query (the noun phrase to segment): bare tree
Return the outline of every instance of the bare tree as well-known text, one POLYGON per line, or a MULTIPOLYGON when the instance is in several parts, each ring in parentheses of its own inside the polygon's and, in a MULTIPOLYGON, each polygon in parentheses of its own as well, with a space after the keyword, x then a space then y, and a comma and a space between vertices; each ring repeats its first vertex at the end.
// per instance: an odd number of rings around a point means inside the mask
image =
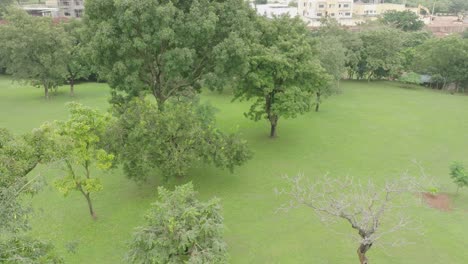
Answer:
MULTIPOLYGON (((334 223, 340 219, 347 221, 357 232, 359 244, 357 252, 361 264, 369 264, 366 254, 374 244, 384 235, 401 230, 414 229, 412 221, 406 217, 397 215, 395 211, 406 204, 400 200, 414 198, 414 194, 422 191, 420 179, 404 174, 399 178, 392 181, 387 181, 384 186, 380 188, 370 181, 364 184, 349 177, 336 179, 325 176, 314 181, 306 180, 302 174, 295 177, 285 177, 288 183, 288 187, 277 192, 288 196, 290 200, 278 209, 287 211, 300 206, 306 206, 312 209, 324 224, 334 223), (386 223, 382 227, 382 222, 386 223)), ((402 240, 391 243, 395 245, 405 242, 402 240)))

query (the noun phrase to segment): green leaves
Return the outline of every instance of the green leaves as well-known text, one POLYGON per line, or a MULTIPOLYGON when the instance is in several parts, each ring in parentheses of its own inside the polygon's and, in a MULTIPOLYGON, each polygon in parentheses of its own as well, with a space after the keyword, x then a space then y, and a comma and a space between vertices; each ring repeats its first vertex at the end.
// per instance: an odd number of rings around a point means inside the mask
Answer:
POLYGON ((186 175, 189 168, 199 161, 213 164, 218 167, 226 168, 232 170, 252 157, 246 143, 234 134, 227 135, 216 129, 213 109, 209 107, 191 101, 166 104, 164 111, 159 110, 154 103, 146 100, 135 99, 125 105, 124 111, 111 126, 106 136, 110 151, 118 153, 117 159, 123 164, 124 170, 128 177, 138 180, 143 180, 147 177, 156 174, 154 170, 159 169, 166 180, 171 177, 186 175))
POLYGON ((244 46, 243 40, 249 38, 254 25, 248 23, 255 15, 254 10, 250 9, 243 0, 212 1, 207 0, 189 1, 172 0, 168 1, 152 0, 119 1, 109 0, 88 0, 87 5, 87 24, 94 36, 91 42, 94 60, 99 66, 101 75, 107 80, 114 91, 122 91, 122 94, 114 93, 113 103, 131 100, 135 96, 150 94, 154 96, 161 107, 169 98, 191 97, 200 91, 202 84, 213 89, 222 89, 228 79, 231 80, 232 73, 241 69, 245 59, 232 50, 227 40, 236 39, 236 46, 244 46))
MULTIPOLYGON (((309 32, 304 23, 298 19, 284 16, 271 19, 258 18, 258 26, 261 36, 257 41, 251 44, 248 57, 249 68, 244 75, 238 77, 234 92, 235 99, 244 100, 254 99, 249 111, 245 115, 255 121, 265 118, 275 127, 279 117, 293 118, 310 110, 314 93, 319 89, 327 85, 329 78, 318 61, 311 43, 309 32)), ((271 136, 274 136, 273 130, 271 136)))
POLYGON ((59 264, 64 263, 63 259, 56 254, 55 251, 54 246, 48 243, 46 243, 28 236, 14 236, 4 240, 0 240, 0 262, 6 264, 27 263, 50 264, 59 264))
POLYGON ((69 175, 55 180, 54 185, 58 190, 61 193, 65 196, 68 196, 69 193, 74 190, 78 190, 77 187, 77 183, 73 178, 73 176, 69 175))
POLYGON ((21 10, 17 10, 11 9, 6 19, 10 22, 0 25, 0 64, 6 67, 6 71, 15 78, 44 88, 46 98, 48 94, 49 89, 54 88, 63 83, 67 74, 67 66, 68 50, 72 44, 62 28, 53 22, 51 18, 30 16, 21 10))
POLYGON ((450 167, 450 175, 453 181, 457 186, 457 191, 458 193, 458 188, 468 187, 468 173, 465 168, 463 164, 459 162, 454 162, 450 167))
POLYGON ((185 185, 177 186, 173 192, 162 187, 158 188, 159 201, 155 202, 146 216, 146 224, 136 229, 126 260, 131 263, 173 263, 208 264, 227 263, 227 254, 226 245, 223 239, 223 218, 221 214, 221 207, 218 199, 212 199, 207 202, 199 202, 191 182, 185 185))
POLYGON ((67 175, 55 181, 55 186, 60 192, 66 196, 72 191, 79 191, 87 199, 91 214, 94 216, 91 201, 89 197, 91 193, 102 191, 103 187, 99 179, 92 177, 91 172, 94 166, 102 170, 108 170, 113 166, 115 156, 105 150, 103 141, 105 133, 111 120, 111 115, 100 113, 98 110, 86 107, 78 103, 68 103, 70 113, 68 121, 57 121, 52 124, 45 123, 39 131, 49 143, 48 162, 59 162, 67 175))
POLYGON ((381 17, 381 22, 384 24, 393 26, 404 31, 416 31, 421 30, 424 26, 424 22, 419 19, 419 15, 410 10, 400 11, 391 10, 384 13, 382 19, 381 17))
MULTIPOLYGON (((413 67, 416 72, 433 75, 431 76, 435 77, 438 75, 442 78, 442 84, 453 82, 458 83, 468 83, 468 39, 463 39, 459 36, 451 36, 446 38, 436 39, 431 39, 416 48, 416 52, 413 63, 413 67)), ((436 80, 441 78, 432 78, 436 80)))

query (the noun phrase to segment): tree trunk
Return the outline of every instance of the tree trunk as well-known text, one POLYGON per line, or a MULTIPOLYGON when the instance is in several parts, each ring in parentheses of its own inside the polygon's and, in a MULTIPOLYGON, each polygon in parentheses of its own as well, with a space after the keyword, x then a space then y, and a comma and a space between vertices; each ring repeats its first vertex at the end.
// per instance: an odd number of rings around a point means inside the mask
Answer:
POLYGON ((271 112, 272 106, 274 102, 274 96, 275 94, 273 92, 265 96, 265 110, 267 114, 268 120, 269 120, 271 125, 270 134, 270 138, 275 138, 276 136, 276 130, 277 124, 279 117, 271 112))
POLYGON ((157 106, 160 112, 163 112, 164 110, 164 106, 166 99, 165 97, 158 93, 154 93, 155 98, 157 102, 157 106))
POLYGON ((316 103, 315 112, 318 112, 319 111, 321 95, 320 92, 317 92, 316 94, 317 98, 316 99, 316 103))
POLYGON ((85 197, 87 201, 88 206, 91 217, 92 215, 93 220, 96 220, 97 218, 97 217, 94 211, 92 203, 90 196, 90 194, 88 193, 83 193, 83 194, 85 197))
POLYGON ((45 97, 48 101, 49 97, 49 89, 45 84, 44 89, 45 97))
POLYGON ((74 77, 71 77, 70 80, 70 96, 72 96, 73 98, 74 94, 74 77))
POLYGON ((275 138, 276 136, 276 129, 277 123, 275 123, 271 122, 270 138, 275 138))
POLYGON ((369 264, 369 261, 366 255, 366 252, 370 249, 371 245, 361 244, 358 249, 357 252, 359 259, 361 264, 369 264))

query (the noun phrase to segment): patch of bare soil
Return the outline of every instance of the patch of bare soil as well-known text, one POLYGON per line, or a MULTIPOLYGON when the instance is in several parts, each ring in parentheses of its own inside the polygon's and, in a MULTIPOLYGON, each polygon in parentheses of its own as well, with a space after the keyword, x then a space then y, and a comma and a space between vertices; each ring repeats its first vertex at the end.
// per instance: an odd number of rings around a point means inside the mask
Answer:
POLYGON ((452 203, 450 197, 446 194, 442 194, 444 193, 434 195, 429 193, 423 193, 422 196, 424 200, 430 207, 443 211, 451 211, 452 209, 452 203))

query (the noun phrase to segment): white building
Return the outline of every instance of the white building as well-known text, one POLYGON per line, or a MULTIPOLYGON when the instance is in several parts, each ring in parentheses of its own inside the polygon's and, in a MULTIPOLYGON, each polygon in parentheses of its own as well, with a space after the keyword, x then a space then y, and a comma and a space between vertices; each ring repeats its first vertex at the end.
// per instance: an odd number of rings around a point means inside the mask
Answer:
POLYGON ((78 18, 83 16, 84 14, 84 0, 50 0, 56 2, 59 9, 59 16, 68 17, 76 17, 78 18))
POLYGON ((353 0, 298 0, 298 13, 304 20, 309 21, 316 21, 322 19, 320 18, 329 17, 334 18, 340 22, 347 22, 351 21, 353 13, 353 0))

